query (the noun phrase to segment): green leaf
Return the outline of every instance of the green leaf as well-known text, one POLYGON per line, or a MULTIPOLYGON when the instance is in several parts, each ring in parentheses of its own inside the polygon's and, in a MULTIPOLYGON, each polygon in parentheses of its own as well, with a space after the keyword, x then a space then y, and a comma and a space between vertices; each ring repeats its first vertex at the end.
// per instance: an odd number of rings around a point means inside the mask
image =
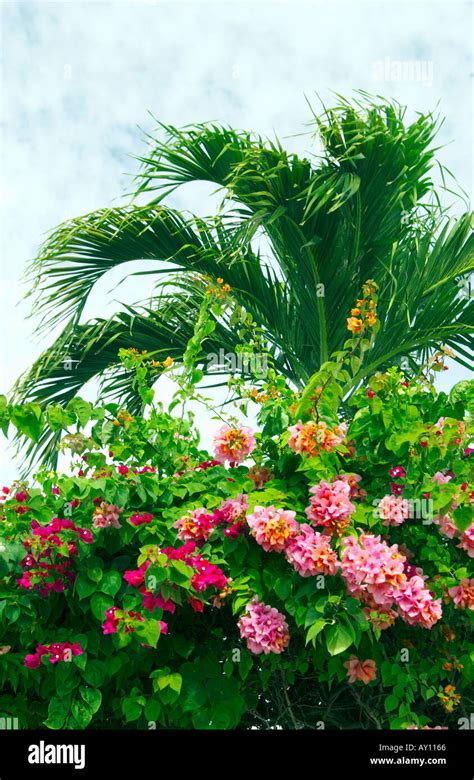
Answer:
POLYGON ((391 694, 385 699, 384 706, 386 712, 388 713, 394 711, 398 706, 399 700, 397 696, 393 694, 391 694))
POLYGON ((453 512, 453 519, 456 526, 462 533, 470 526, 474 519, 474 512, 471 506, 463 505, 457 507, 453 512))
POLYGON ((80 600, 84 599, 93 594, 96 590, 96 583, 91 581, 87 576, 82 573, 80 573, 75 582, 75 588, 80 600))
POLYGON ((52 729, 61 729, 64 725, 67 718, 71 712, 71 696, 64 697, 54 696, 49 700, 48 711, 48 718, 44 721, 44 725, 52 729))
POLYGON ((353 642, 355 637, 354 630, 348 625, 336 624, 329 628, 326 633, 326 646, 330 655, 337 655, 345 651, 353 642))
POLYGON ((18 431, 26 436, 36 442, 39 440, 43 428, 44 420, 41 408, 37 403, 28 403, 23 405, 16 405, 10 408, 10 417, 11 421, 18 431))
POLYGON ((136 634, 143 638, 146 644, 156 648, 161 632, 160 623, 158 620, 146 619, 136 630, 136 634))
POLYGON ((314 641, 317 636, 323 629, 328 622, 324 619, 320 618, 313 623, 310 627, 306 635, 306 639, 305 644, 307 645, 312 640, 314 645, 315 643, 314 641))
POLYGON ((105 572, 100 582, 100 590, 104 593, 108 594, 111 596, 115 596, 121 586, 122 582, 122 577, 118 571, 111 571, 105 572))
POLYGON ((100 593, 96 593, 92 596, 91 603, 91 610, 93 614, 99 621, 103 622, 105 619, 105 614, 107 610, 111 608, 114 604, 113 599, 108 595, 100 593))
POLYGON ((89 708, 93 715, 99 710, 102 700, 102 696, 101 691, 95 688, 91 688, 83 687, 80 691, 81 696, 84 701, 89 708))
POLYGON ((289 577, 281 577, 276 581, 274 585, 274 589, 280 599, 285 600, 290 595, 291 591, 291 582, 289 577))

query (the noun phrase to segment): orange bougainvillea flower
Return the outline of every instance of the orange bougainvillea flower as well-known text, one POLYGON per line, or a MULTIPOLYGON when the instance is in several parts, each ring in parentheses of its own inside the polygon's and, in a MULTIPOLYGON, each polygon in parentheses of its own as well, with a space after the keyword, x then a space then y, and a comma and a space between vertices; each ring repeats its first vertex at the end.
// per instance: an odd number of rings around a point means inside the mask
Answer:
POLYGON ((377 320, 373 312, 369 311, 366 316, 366 322, 369 327, 370 327, 374 326, 377 320))
POLYGON ((163 362, 163 366, 167 368, 173 365, 174 361, 169 355, 163 362))
POLYGON ((349 683, 354 683, 359 680, 366 684, 376 679, 377 671, 375 661, 370 659, 361 662, 356 656, 352 655, 349 660, 344 663, 344 667, 348 670, 347 675, 349 679, 349 683))
POLYGON ((359 316, 361 312, 360 308, 356 307, 356 308, 351 309, 351 315, 355 317, 357 317, 359 316))
POLYGON ((363 324, 362 320, 355 317, 347 318, 347 329, 353 333, 353 334, 361 332, 363 324))

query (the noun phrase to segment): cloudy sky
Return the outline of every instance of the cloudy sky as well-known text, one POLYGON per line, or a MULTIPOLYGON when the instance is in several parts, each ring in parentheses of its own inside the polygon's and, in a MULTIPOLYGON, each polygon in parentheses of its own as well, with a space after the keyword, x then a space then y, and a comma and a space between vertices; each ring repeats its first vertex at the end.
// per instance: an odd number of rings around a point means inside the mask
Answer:
MULTIPOLYGON (((55 334, 38 341, 34 321, 28 320, 21 276, 29 259, 35 255, 44 233, 65 219, 105 206, 125 192, 137 165, 130 155, 141 153, 146 148, 142 130, 153 128, 149 112, 165 122, 177 125, 213 120, 283 138, 286 145, 300 153, 309 147, 309 113, 304 95, 316 106, 318 95, 330 105, 334 92, 349 96, 356 88, 393 97, 408 106, 409 112, 438 110, 447 118, 440 132, 440 161, 450 169, 466 192, 472 194, 472 86, 471 5, 461 0, 382 2, 295 0, 188 2, 155 0, 31 2, 0 0, 1 27, 0 258, 0 325, 2 337, 0 355, 1 392, 6 392, 55 334)), ((86 316, 110 315, 118 305, 117 300, 130 302, 146 295, 145 283, 136 280, 112 295, 106 295, 124 272, 108 274, 89 301, 86 316)), ((190 187, 176 196, 172 205, 205 214, 213 210, 207 187, 190 187)), ((0 482, 7 484, 16 476, 10 452, 0 441, 0 482)), ((456 368, 441 377, 447 388, 467 373, 456 368)))

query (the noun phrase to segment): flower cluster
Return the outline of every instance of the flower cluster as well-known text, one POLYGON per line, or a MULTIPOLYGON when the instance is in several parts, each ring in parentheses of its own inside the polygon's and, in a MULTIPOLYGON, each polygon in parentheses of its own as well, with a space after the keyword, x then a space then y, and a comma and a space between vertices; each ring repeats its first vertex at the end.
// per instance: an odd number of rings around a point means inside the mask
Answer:
POLYGON ((179 529, 178 539, 182 541, 193 541, 199 544, 207 540, 215 529, 222 525, 227 525, 223 532, 226 537, 237 538, 245 529, 245 514, 248 507, 247 498, 244 494, 240 494, 234 499, 228 499, 222 502, 220 506, 211 513, 204 508, 192 510, 175 522, 173 527, 179 529))
POLYGON ((173 527, 179 529, 178 539, 182 541, 192 540, 198 542, 202 542, 207 540, 215 528, 216 520, 213 515, 208 514, 205 508, 199 508, 189 512, 174 523, 173 527))
POLYGON ((224 463, 228 460, 231 465, 242 463, 255 448, 256 444, 255 438, 252 429, 245 426, 235 427, 225 424, 218 430, 213 439, 215 459, 220 463, 224 463))
POLYGON ((292 536, 286 546, 285 552, 287 560, 301 576, 306 577, 322 574, 327 575, 335 575, 338 567, 337 555, 330 545, 329 538, 313 530, 308 524, 301 524, 297 534, 292 536))
POLYGON ((451 713, 456 706, 458 706, 461 700, 461 695, 456 692, 456 687, 452 685, 448 685, 443 689, 443 693, 437 694, 441 700, 442 705, 446 712, 451 713))
POLYGON ((113 504, 108 504, 103 501, 95 508, 93 515, 93 528, 98 529, 113 527, 117 529, 121 528, 121 525, 119 521, 120 515, 123 511, 123 509, 113 504))
POLYGON ((79 656, 84 652, 82 647, 77 643, 72 643, 65 642, 61 643, 55 643, 46 646, 41 644, 38 645, 34 654, 27 654, 24 660, 24 664, 27 668, 34 669, 40 666, 42 657, 49 656, 50 663, 54 664, 60 661, 70 662, 73 656, 79 656))
MULTIPOLYGON (((176 609, 176 602, 170 597, 165 598, 160 591, 155 595, 152 577, 147 578, 146 574, 152 563, 159 555, 164 554, 168 560, 181 560, 195 571, 191 579, 191 586, 196 593, 201 593, 211 587, 221 590, 227 586, 227 579, 219 567, 205 559, 197 550, 196 541, 188 541, 179 548, 167 547, 162 549, 156 548, 148 552, 149 557, 135 570, 125 571, 124 578, 130 586, 137 587, 142 595, 142 604, 145 609, 152 612, 156 607, 173 614, 176 609)), ((191 595, 189 600, 195 611, 202 611, 201 607, 197 605, 197 599, 191 595)), ((165 569, 169 566, 167 561, 161 564, 165 569)))
POLYGON ((402 524, 410 515, 410 505, 408 501, 400 496, 392 495, 385 495, 380 501, 378 505, 378 514, 384 526, 397 526, 402 524))
POLYGON ((138 527, 145 524, 150 524, 153 520, 153 514, 146 512, 141 513, 135 512, 129 519, 130 523, 135 526, 138 527))
POLYGON ((466 551, 469 557, 474 557, 474 521, 463 533, 459 530, 448 513, 444 515, 436 517, 433 522, 440 527, 440 531, 449 538, 459 538, 460 543, 456 546, 466 551))
POLYGON ((225 536, 232 538, 236 538, 244 532, 246 524, 246 514, 248 507, 247 495, 243 494, 239 494, 235 499, 229 499, 225 501, 220 505, 219 510, 221 521, 227 525, 223 532, 225 536))
POLYGON ((347 329, 354 334, 361 333, 365 327, 372 328, 377 323, 376 312, 376 292, 378 287, 374 280, 368 280, 362 287, 362 299, 357 300, 355 307, 351 309, 351 317, 347 318, 347 329))
POLYGON ((46 596, 52 591, 63 592, 67 586, 74 582, 75 574, 71 567, 71 560, 78 553, 77 539, 89 544, 94 540, 90 530, 77 526, 69 519, 61 519, 56 517, 46 526, 40 526, 36 520, 31 521, 31 535, 23 543, 27 553, 20 563, 23 570, 23 576, 17 580, 17 586, 31 590, 39 590, 40 596, 46 596))
POLYGON ((435 599, 433 594, 425 587, 425 580, 413 566, 407 571, 405 556, 400 554, 397 545, 388 546, 380 537, 362 533, 358 541, 354 536, 349 536, 342 541, 343 548, 341 570, 351 594, 364 600, 367 592, 375 604, 390 608, 395 605, 401 618, 410 625, 419 625, 429 629, 441 618, 441 599, 435 599))
POLYGON ((474 611, 474 579, 465 578, 456 586, 450 588, 448 592, 456 607, 467 608, 474 611))
POLYGON ((247 521, 252 533, 258 544, 262 546, 265 551, 283 552, 288 542, 298 532, 298 524, 295 520, 296 512, 282 509, 276 509, 272 506, 266 507, 256 506, 253 513, 247 516, 247 521))
POLYGON ((413 626, 420 625, 425 628, 431 628, 442 616, 441 599, 435 600, 432 593, 425 586, 425 581, 422 577, 418 575, 404 580, 401 584, 397 592, 394 593, 394 599, 397 605, 400 616, 406 623, 413 626))
POLYGON ((308 518, 314 525, 323 526, 328 534, 335 532, 340 535, 348 524, 350 516, 355 510, 354 504, 350 501, 351 487, 348 481, 339 478, 330 484, 323 480, 318 485, 311 488, 310 506, 305 511, 308 518))
POLYGON ((238 624, 241 637, 246 640, 248 649, 255 654, 281 653, 288 646, 289 640, 288 626, 283 615, 278 610, 259 601, 258 597, 254 597, 246 606, 246 613, 239 620, 238 624))
POLYGON ((116 633, 122 627, 125 633, 134 632, 139 624, 145 620, 138 612, 131 610, 123 610, 116 606, 114 606, 106 610, 104 623, 102 625, 103 634, 106 635, 116 633))
POLYGON ((299 454, 306 454, 314 458, 321 451, 330 452, 343 442, 347 432, 347 425, 342 423, 331 428, 323 421, 318 422, 310 421, 304 424, 300 420, 297 423, 289 428, 290 434, 288 445, 292 450, 299 454))

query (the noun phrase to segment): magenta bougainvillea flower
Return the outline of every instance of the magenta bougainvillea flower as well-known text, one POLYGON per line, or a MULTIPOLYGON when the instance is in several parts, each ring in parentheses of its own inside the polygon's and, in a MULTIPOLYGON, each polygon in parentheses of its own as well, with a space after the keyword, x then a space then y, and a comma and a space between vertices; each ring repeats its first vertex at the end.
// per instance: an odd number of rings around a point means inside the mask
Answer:
POLYGON ((153 520, 153 514, 146 512, 141 513, 135 512, 129 519, 131 524, 137 527, 146 524, 150 524, 153 520))
POLYGON ((281 653, 289 644, 289 630, 284 616, 278 610, 259 601, 258 597, 254 597, 246 607, 246 612, 240 619, 238 623, 241 637, 246 640, 248 649, 255 654, 281 653))
POLYGON ((392 478, 402 478, 406 477, 406 473, 403 467, 401 466, 397 466, 389 470, 389 473, 392 478))
POLYGON ((132 610, 123 610, 116 606, 114 606, 105 611, 105 621, 102 625, 103 634, 106 635, 116 633, 119 627, 123 627, 125 633, 134 632, 139 624, 144 622, 144 618, 137 612, 132 610))
POLYGON ((61 661, 70 661, 72 657, 81 655, 84 651, 79 643, 72 643, 65 642, 61 643, 55 643, 46 646, 42 644, 38 645, 34 654, 25 655, 24 663, 27 668, 34 669, 39 667, 43 656, 49 656, 50 663, 54 664, 61 661))
POLYGON ((62 519, 55 517, 47 526, 40 526, 36 519, 31 522, 31 535, 22 543, 28 554, 19 562, 24 574, 17 580, 17 586, 30 590, 38 590, 41 596, 46 596, 51 592, 63 592, 75 581, 75 573, 72 567, 72 562, 78 552, 77 541, 80 540, 87 544, 91 544, 93 540, 92 534, 89 529, 82 528, 76 525, 69 519, 62 519))

